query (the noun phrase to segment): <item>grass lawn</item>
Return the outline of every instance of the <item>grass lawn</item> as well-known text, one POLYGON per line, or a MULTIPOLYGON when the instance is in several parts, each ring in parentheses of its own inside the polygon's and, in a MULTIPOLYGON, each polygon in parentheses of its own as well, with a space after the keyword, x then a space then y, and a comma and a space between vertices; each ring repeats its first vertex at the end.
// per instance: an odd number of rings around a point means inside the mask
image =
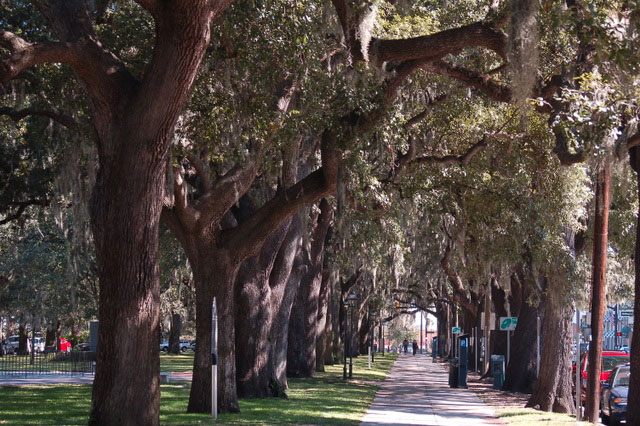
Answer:
MULTIPOLYGON (((366 357, 354 358, 354 378, 348 382, 342 381, 342 365, 328 366, 326 371, 311 379, 291 379, 287 399, 256 399, 239 401, 241 413, 220 415, 217 424, 249 424, 302 423, 357 424, 365 413, 378 387, 377 381, 384 380, 397 355, 388 354, 384 357, 377 358, 372 369, 368 370, 366 357)), ((86 424, 90 405, 91 387, 83 385, 0 387, 0 425, 11 424, 86 424)), ((190 383, 186 382, 161 385, 161 424, 213 424, 210 415, 186 414, 190 383)), ((162 355, 161 360, 163 371, 191 371, 192 355, 162 355)))
POLYGON ((535 410, 531 408, 516 408, 511 407, 507 408, 496 408, 496 412, 499 418, 504 421, 509 425, 516 426, 537 426, 541 424, 552 426, 588 425, 590 423, 584 422, 576 422, 575 416, 566 414, 552 413, 535 410))

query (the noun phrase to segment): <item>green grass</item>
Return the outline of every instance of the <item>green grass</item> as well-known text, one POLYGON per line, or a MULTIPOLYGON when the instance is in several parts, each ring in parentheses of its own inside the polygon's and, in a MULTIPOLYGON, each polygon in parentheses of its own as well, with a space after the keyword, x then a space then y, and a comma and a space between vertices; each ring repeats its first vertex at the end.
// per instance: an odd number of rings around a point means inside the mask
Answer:
POLYGON ((496 413, 500 419, 504 421, 511 426, 538 426, 541 424, 552 426, 586 425, 589 423, 580 422, 576 422, 575 416, 566 414, 552 413, 535 410, 531 408, 511 408, 496 409, 496 413))
MULTIPOLYGON (((354 358, 353 379, 349 381, 342 381, 342 365, 327 366, 326 371, 311 379, 293 379, 289 381, 288 399, 252 399, 239 401, 241 414, 220 414, 217 424, 252 424, 315 423, 342 424, 353 425, 358 424, 371 402, 378 387, 378 382, 384 380, 397 355, 388 355, 376 359, 373 369, 368 370, 366 357, 354 358)), ((90 405, 91 387, 84 385, 58 385, 50 386, 0 387, 0 425, 9 424, 86 424, 90 405)), ((210 414, 185 414, 189 396, 190 382, 161 385, 161 407, 160 424, 213 424, 210 414)), ((162 355, 161 362, 163 371, 191 371, 192 355, 162 355)))
POLYGON ((177 355, 161 353, 160 358, 160 370, 163 372, 192 372, 193 368, 194 358, 194 352, 186 352, 186 353, 177 355))

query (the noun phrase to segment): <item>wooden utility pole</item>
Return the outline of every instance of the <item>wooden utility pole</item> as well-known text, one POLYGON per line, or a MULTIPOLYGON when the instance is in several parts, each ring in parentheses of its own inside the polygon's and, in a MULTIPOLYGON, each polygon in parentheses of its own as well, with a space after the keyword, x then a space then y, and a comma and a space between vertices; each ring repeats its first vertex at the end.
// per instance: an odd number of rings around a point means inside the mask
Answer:
POLYGON ((597 425, 599 418, 600 380, 601 368, 601 359, 603 339, 603 329, 605 302, 606 269, 608 238, 608 227, 610 180, 611 164, 610 160, 606 159, 602 168, 597 174, 594 232, 592 267, 592 285, 591 322, 592 338, 589 350, 586 409, 588 421, 597 425))

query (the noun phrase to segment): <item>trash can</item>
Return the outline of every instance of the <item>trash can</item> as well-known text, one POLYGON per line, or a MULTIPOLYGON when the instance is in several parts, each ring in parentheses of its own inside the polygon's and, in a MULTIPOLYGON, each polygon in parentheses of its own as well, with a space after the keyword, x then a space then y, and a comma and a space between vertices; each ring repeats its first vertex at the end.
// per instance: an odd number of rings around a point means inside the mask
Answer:
POLYGON ((505 357, 502 355, 491 355, 491 372, 493 379, 493 389, 501 389, 504 382, 505 366, 504 367, 505 357))
POLYGON ((459 372, 459 359, 457 358, 453 358, 450 363, 449 378, 449 386, 452 388, 457 388, 458 386, 459 372))

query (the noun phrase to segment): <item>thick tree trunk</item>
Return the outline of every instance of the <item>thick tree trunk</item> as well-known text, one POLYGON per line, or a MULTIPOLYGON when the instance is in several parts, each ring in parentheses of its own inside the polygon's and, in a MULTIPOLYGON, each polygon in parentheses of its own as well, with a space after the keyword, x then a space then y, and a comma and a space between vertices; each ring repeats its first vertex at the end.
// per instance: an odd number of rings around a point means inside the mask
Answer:
POLYGON ((147 151, 142 140, 130 140, 118 154, 118 158, 102 158, 90 210, 100 282, 99 307, 99 340, 95 378, 93 388, 90 424, 137 425, 153 425, 158 423, 159 403, 159 359, 158 348, 159 316, 158 227, 162 205, 165 170, 164 164, 165 150, 147 151))
POLYGON ((274 392, 271 385, 274 375, 270 358, 273 352, 272 348, 273 342, 269 338, 275 314, 279 309, 281 299, 272 298, 269 278, 278 252, 283 242, 289 226, 288 221, 267 240, 259 255, 245 261, 240 269, 236 286, 236 362, 238 397, 243 398, 250 398, 274 396, 278 396, 278 391, 274 392))
MULTIPOLYGON (((627 424, 635 426, 640 425, 640 337, 637 337, 638 332, 634 331, 633 337, 631 343, 631 351, 630 355, 631 367, 631 373, 628 393, 627 418, 627 424)), ((634 264, 635 268, 635 284, 634 317, 640 319, 640 206, 637 215, 634 264)), ((638 200, 640 200, 640 147, 635 147, 630 150, 630 162, 632 167, 636 174, 638 193, 638 200)))
POLYGON ((502 389, 514 392, 531 392, 536 379, 536 339, 537 317, 544 317, 544 304, 541 300, 537 307, 529 305, 528 301, 534 298, 537 292, 532 277, 525 278, 523 271, 518 271, 519 277, 518 281, 521 285, 512 284, 514 307, 513 315, 518 317, 518 325, 511 338, 511 355, 510 362, 507 367, 505 381, 502 389))
POLYGON ((274 317, 270 335, 272 355, 270 355, 271 367, 273 374, 272 388, 277 390, 280 395, 288 387, 286 374, 287 366, 288 334, 291 313, 293 304, 296 298, 301 277, 304 271, 301 267, 302 263, 302 244, 303 230, 301 216, 302 212, 293 217, 284 241, 280 248, 269 280, 272 300, 279 303, 279 309, 274 312, 274 317))
POLYGON ((331 312, 330 308, 331 302, 331 294, 336 282, 336 275, 334 269, 325 261, 322 274, 322 281, 319 298, 318 307, 317 335, 316 348, 316 371, 323 372, 327 358, 326 353, 331 351, 330 345, 331 339, 331 312))
POLYGON ((571 354, 572 332, 572 318, 573 310, 566 303, 561 284, 549 282, 545 299, 546 312, 544 320, 544 339, 542 345, 541 363, 539 377, 536 383, 535 389, 528 402, 526 407, 538 407, 542 410, 564 413, 574 413, 574 407, 572 393, 572 358, 571 354))
POLYGON ((182 323, 180 314, 173 312, 171 314, 171 324, 169 336, 169 353, 178 354, 181 352, 180 346, 180 338, 182 331, 182 323))
POLYGON ((313 233, 307 260, 308 268, 301 281, 295 305, 291 313, 289 329, 289 344, 287 356, 287 377, 312 377, 316 371, 316 345, 318 329, 317 323, 320 289, 322 281, 322 272, 324 249, 328 229, 333 217, 333 211, 331 206, 325 198, 320 202, 320 213, 313 233))
POLYGON ((198 244, 198 259, 190 258, 196 289, 196 337, 197 343, 194 361, 192 384, 187 412, 211 413, 211 310, 213 298, 216 298, 218 317, 218 411, 222 413, 239 411, 237 400, 235 356, 235 335, 233 290, 239 266, 228 259, 227 253, 218 252, 209 245, 205 246, 198 244))

